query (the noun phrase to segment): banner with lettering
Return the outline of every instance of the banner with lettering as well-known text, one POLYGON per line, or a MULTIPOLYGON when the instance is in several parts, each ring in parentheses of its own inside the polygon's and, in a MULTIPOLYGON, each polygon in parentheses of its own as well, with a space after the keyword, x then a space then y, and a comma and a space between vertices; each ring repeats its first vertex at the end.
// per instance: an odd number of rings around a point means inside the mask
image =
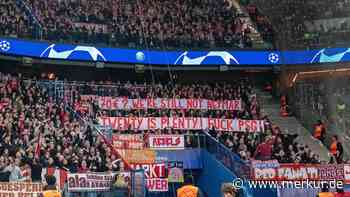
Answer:
POLYGON ((21 182, 0 182, 0 196, 17 197, 27 196, 36 197, 40 195, 43 190, 43 186, 41 183, 21 182))
POLYGON ((139 130, 162 129, 171 128, 175 129, 184 130, 199 130, 210 129, 214 128, 215 130, 226 131, 256 132, 264 132, 264 120, 253 120, 231 119, 217 119, 213 118, 191 117, 100 117, 99 120, 100 125, 109 126, 116 130, 124 130, 135 129, 139 130))
POLYGON ((129 163, 139 164, 140 163, 146 163, 150 164, 155 162, 156 160, 157 155, 155 151, 154 150, 146 149, 141 150, 125 149, 116 149, 121 156, 123 158, 129 163))
POLYGON ((88 30, 95 31, 93 30, 97 30, 101 31, 101 29, 103 33, 107 33, 108 32, 107 28, 108 29, 107 25, 103 24, 90 23, 80 22, 75 22, 71 24, 73 25, 77 28, 84 28, 88 30))
POLYGON ((136 170, 141 169, 143 169, 145 174, 146 188, 151 192, 156 192, 154 191, 160 192, 164 192, 168 191, 168 175, 166 165, 164 162, 160 162, 162 163, 142 164, 131 164, 131 167, 136 170))
POLYGON ((122 173, 118 173, 118 176, 117 183, 114 183, 114 176, 116 176, 116 173, 72 173, 68 174, 68 191, 73 192, 97 191, 105 191, 110 190, 113 184, 118 184, 121 186, 125 186, 125 184, 129 184, 130 182, 130 173, 128 172, 120 172, 122 173))
POLYGON ((267 168, 278 168, 280 165, 278 161, 279 160, 268 160, 264 161, 260 160, 254 160, 250 163, 252 164, 251 167, 254 168, 262 169, 267 168))
POLYGON ((149 146, 151 149, 160 150, 175 150, 184 149, 185 147, 185 140, 183 135, 151 135, 148 137, 149 141, 149 146))
POLYGON ((183 162, 181 161, 170 161, 172 162, 168 162, 168 179, 169 183, 183 183, 184 181, 184 177, 183 162))
POLYGON ((196 99, 186 99, 164 98, 158 98, 152 99, 154 98, 140 99, 130 99, 126 97, 98 97, 98 101, 100 109, 109 110, 115 110, 138 109, 185 109, 190 110, 188 109, 205 110, 229 110, 233 111, 242 109, 241 100, 218 100, 196 99))
POLYGON ((280 167, 272 167, 252 168, 252 179, 259 180, 290 180, 344 180, 344 165, 324 165, 302 164, 280 164, 280 167))
POLYGON ((117 149, 143 149, 144 144, 143 135, 137 134, 116 134, 112 136, 112 139, 113 147, 117 149))
POLYGON ((344 164, 344 180, 345 178, 344 182, 347 184, 350 184, 350 164, 344 164))

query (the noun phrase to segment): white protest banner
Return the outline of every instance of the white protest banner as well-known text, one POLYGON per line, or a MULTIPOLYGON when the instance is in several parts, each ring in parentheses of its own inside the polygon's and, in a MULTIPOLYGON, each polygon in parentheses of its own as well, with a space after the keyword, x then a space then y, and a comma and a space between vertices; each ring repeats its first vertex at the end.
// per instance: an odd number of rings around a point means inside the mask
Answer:
MULTIPOLYGON (((70 173, 72 174, 68 174, 68 191, 74 192, 91 191, 103 191, 110 190, 113 183, 114 177, 117 174, 113 173, 70 173)), ((129 182, 130 178, 130 173, 125 172, 124 174, 120 174, 125 178, 125 182, 129 182)))
POLYGON ((185 140, 183 135, 149 135, 149 146, 151 149, 162 150, 175 150, 184 149, 185 147, 185 140))
POLYGON ((144 143, 143 139, 143 135, 135 134, 115 134, 117 135, 113 135, 112 138, 113 147, 117 149, 143 149, 144 143))
POLYGON ((258 132, 264 132, 264 120, 253 120, 231 119, 217 119, 213 118, 191 117, 99 117, 99 124, 105 126, 109 126, 116 130, 124 130, 135 129, 140 130, 161 129, 165 129, 170 128, 182 130, 196 130, 213 129, 223 131, 258 132))
POLYGON ((196 99, 187 99, 165 98, 160 98, 134 99, 130 99, 126 97, 97 97, 100 108, 106 110, 115 110, 138 109, 181 109, 212 110, 241 110, 242 106, 241 105, 241 100, 218 100, 196 99))
POLYGON ((41 183, 21 182, 0 182, 0 196, 15 197, 27 197, 25 196, 35 197, 39 196, 43 190, 43 186, 41 183))

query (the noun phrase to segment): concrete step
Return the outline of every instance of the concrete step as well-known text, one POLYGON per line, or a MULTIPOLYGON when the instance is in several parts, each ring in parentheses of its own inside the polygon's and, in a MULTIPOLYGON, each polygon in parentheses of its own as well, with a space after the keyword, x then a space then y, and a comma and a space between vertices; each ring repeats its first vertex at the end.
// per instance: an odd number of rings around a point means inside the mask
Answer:
POLYGON ((256 90, 257 97, 261 105, 261 113, 268 116, 272 123, 277 125, 284 133, 294 134, 298 134, 298 139, 297 137, 296 142, 309 146, 313 151, 315 153, 319 155, 322 161, 329 161, 328 150, 320 141, 312 137, 311 132, 304 128, 298 120, 294 117, 280 117, 280 106, 279 102, 267 93, 260 90, 256 90))

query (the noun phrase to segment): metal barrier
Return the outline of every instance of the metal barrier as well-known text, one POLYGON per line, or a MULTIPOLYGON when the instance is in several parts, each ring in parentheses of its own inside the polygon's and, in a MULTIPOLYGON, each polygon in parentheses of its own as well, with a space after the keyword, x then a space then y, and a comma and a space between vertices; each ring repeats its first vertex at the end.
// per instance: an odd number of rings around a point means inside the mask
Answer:
POLYGON ((226 167, 231 171, 238 177, 245 179, 249 178, 250 176, 250 164, 244 161, 235 153, 234 153, 214 138, 208 134, 207 133, 205 138, 206 144, 206 150, 210 153, 219 161, 226 167))

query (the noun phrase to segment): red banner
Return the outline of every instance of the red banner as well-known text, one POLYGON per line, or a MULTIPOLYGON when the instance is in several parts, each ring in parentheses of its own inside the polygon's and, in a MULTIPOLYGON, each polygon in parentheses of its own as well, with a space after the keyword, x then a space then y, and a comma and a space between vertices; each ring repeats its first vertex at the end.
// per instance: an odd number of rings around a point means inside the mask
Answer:
POLYGON ((165 129, 170 128, 182 130, 197 130, 212 129, 224 131, 259 132, 264 132, 264 120, 252 120, 230 119, 216 119, 212 118, 190 117, 100 117, 99 120, 100 125, 109 126, 116 130, 124 130, 135 129, 140 130, 165 129))
POLYGON ((162 150, 173 150, 184 149, 185 147, 185 143, 184 136, 182 135, 150 135, 149 138, 149 146, 151 149, 162 150))
POLYGON ((280 164, 280 166, 278 167, 252 168, 252 179, 259 180, 278 180, 282 181, 295 180, 344 180, 344 165, 323 165, 301 164, 280 164))
POLYGON ((182 109, 213 110, 241 110, 241 100, 218 100, 196 99, 186 99, 164 98, 160 98, 152 99, 154 98, 142 99, 130 99, 126 97, 98 97, 99 108, 107 110, 114 110, 137 109, 182 109))
POLYGON ((143 149, 144 144, 143 135, 133 134, 119 134, 117 135, 113 135, 112 137, 113 147, 117 149, 143 149))
POLYGON ((165 163, 155 163, 151 164, 131 164, 132 169, 143 169, 145 174, 146 186, 147 187, 149 191, 168 191, 168 181, 167 177, 168 177, 167 169, 165 163))

